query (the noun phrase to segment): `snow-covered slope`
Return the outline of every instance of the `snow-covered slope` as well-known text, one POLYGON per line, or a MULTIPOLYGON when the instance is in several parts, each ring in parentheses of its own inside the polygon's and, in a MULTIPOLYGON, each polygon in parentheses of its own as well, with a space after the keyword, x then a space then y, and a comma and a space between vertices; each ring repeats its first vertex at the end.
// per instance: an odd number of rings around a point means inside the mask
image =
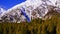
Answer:
MULTIPOLYGON (((59 11, 58 12, 59 7, 57 5, 60 4, 56 1, 58 0, 26 0, 26 1, 20 4, 18 4, 11 8, 6 11, 8 12, 5 11, 2 15, 2 17, 1 17, 3 21, 14 22, 18 22, 19 24, 22 20, 23 22, 27 20, 29 23, 32 19, 37 18, 42 18, 52 9, 57 11, 58 13, 59 11), (56 4, 56 3, 57 3, 58 4, 56 4), (53 8, 54 7, 56 8, 53 8)), ((59 5, 59 6, 60 6, 60 5, 59 5)))
POLYGON ((2 8, 0 8, 0 16, 1 18, 4 14, 5 12, 6 14, 6 10, 2 8))
POLYGON ((3 12, 7 11, 2 8, 0 8, 0 16, 3 12))

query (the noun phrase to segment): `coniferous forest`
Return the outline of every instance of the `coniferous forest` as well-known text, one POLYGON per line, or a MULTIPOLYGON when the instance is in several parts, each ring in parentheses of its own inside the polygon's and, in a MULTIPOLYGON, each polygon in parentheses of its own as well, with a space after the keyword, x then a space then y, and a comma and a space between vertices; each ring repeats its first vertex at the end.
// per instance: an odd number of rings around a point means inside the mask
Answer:
POLYGON ((60 34, 60 16, 55 15, 50 18, 52 19, 49 19, 43 20, 39 18, 35 19, 33 19, 29 24, 26 20, 26 22, 16 23, 7 23, 9 22, 0 23, 0 34, 60 34))

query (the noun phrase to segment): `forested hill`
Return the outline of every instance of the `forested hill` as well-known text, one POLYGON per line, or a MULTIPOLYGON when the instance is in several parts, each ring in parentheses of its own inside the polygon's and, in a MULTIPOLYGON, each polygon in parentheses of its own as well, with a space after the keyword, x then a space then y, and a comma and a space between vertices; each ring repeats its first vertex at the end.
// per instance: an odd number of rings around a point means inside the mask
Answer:
POLYGON ((53 15, 55 16, 51 16, 53 17, 50 19, 43 20, 39 18, 33 20, 29 23, 27 22, 15 23, 7 23, 9 22, 0 23, 0 34, 60 34, 60 16, 59 19, 57 15, 53 15))

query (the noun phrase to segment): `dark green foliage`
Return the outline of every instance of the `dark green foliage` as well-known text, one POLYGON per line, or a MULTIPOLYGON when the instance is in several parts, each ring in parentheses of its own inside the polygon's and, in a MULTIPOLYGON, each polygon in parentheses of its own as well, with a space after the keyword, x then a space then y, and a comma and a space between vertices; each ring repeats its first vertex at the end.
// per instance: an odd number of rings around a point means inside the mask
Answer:
POLYGON ((44 20, 38 18, 33 20, 29 23, 27 22, 15 23, 6 23, 8 22, 4 23, 0 23, 0 34, 60 34, 60 18, 59 17, 54 15, 54 16, 51 17, 53 18, 44 20))

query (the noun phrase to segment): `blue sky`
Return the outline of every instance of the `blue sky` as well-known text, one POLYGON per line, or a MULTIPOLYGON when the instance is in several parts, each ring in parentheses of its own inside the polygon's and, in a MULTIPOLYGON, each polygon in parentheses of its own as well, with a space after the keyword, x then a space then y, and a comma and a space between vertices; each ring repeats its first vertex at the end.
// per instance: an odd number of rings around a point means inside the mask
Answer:
POLYGON ((14 6, 15 5, 16 5, 25 1, 27 0, 0 0, 0 7, 1 7, 7 10, 8 9, 14 6))

